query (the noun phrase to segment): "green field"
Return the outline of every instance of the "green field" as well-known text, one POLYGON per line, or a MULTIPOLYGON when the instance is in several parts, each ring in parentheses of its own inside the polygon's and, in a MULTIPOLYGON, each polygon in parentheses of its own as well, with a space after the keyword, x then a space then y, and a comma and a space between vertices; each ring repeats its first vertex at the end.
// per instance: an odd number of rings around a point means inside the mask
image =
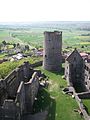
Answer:
POLYGON ((16 29, 15 31, 13 30, 4 30, 0 31, 0 41, 1 43, 4 39, 6 42, 15 43, 28 44, 28 45, 36 47, 41 47, 43 46, 44 34, 43 35, 44 31, 48 31, 61 30, 63 33, 62 34, 63 50, 67 50, 67 51, 72 49, 76 47, 77 48, 82 51, 88 51, 89 53, 90 49, 90 46, 89 48, 90 42, 90 36, 83 36, 83 34, 87 34, 87 33, 89 34, 90 32, 89 31, 81 30, 74 29, 70 30, 66 29, 62 30, 63 29, 55 29, 51 28, 53 29, 49 28, 48 29, 46 28, 47 29, 43 28, 33 28, 29 29, 24 29, 26 30, 20 29, 21 30, 16 29))
POLYGON ((12 37, 11 34, 11 30, 6 30, 8 29, 4 30, 5 29, 1 30, 0 31, 0 44, 2 41, 6 41, 8 43, 22 43, 22 41, 20 39, 12 37))

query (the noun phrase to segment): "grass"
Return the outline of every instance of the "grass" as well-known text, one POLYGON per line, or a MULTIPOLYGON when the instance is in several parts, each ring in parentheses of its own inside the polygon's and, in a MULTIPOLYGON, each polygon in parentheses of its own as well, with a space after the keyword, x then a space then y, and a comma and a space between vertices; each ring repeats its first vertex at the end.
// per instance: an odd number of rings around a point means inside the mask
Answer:
POLYGON ((84 105, 85 105, 87 109, 86 109, 89 115, 90 115, 90 99, 84 99, 82 100, 84 105))
POLYGON ((4 79, 10 72, 18 66, 18 63, 14 62, 13 61, 13 65, 11 62, 5 62, 1 64, 0 65, 0 79, 4 79))
POLYGON ((17 67, 23 64, 23 62, 28 61, 30 62, 28 63, 32 63, 31 64, 39 61, 42 60, 42 57, 28 57, 30 58, 26 58, 13 62, 8 61, 1 64, 0 65, 0 79, 2 79, 3 77, 3 79, 13 70, 17 67))
POLYGON ((4 53, 0 53, 0 60, 4 58, 6 58, 4 57, 8 54, 4 53))
POLYGON ((63 72, 59 74, 57 73, 48 72, 48 71, 42 69, 42 68, 38 68, 41 69, 49 78, 49 84, 50 82, 48 89, 42 89, 39 93, 37 102, 35 104, 35 108, 36 108, 34 112, 38 112, 42 111, 46 109, 48 110, 48 116, 47 120, 81 120, 81 118, 79 114, 75 112, 74 113, 74 109, 77 109, 78 107, 77 103, 76 103, 75 99, 73 99, 69 96, 62 93, 62 88, 60 88, 60 86, 62 87, 66 87, 67 85, 66 81, 63 79, 62 78, 63 72))

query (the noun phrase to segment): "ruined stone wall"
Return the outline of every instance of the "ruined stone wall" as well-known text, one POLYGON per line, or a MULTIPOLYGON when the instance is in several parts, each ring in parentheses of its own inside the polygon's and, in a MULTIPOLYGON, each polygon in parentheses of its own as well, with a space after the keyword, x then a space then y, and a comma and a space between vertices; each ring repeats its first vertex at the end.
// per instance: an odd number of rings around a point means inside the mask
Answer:
POLYGON ((25 99, 26 104, 26 108, 28 112, 31 112, 32 110, 33 105, 35 100, 35 98, 38 92, 39 86, 39 79, 38 81, 39 77, 38 79, 38 73, 36 72, 34 72, 32 76, 32 77, 29 82, 25 83, 25 97, 26 101, 25 99))
POLYGON ((90 99, 90 91, 86 91, 88 92, 84 92, 78 93, 78 97, 81 99, 90 99))
POLYGON ((4 80, 0 80, 0 105, 4 104, 3 103, 3 102, 7 96, 6 86, 6 82, 4 80))
POLYGON ((31 69, 29 64, 30 63, 26 62, 25 63, 14 70, 3 80, 5 82, 6 86, 6 88, 5 88, 8 95, 8 97, 15 97, 16 95, 17 90, 21 81, 27 82, 31 77, 33 73, 33 69, 31 69))
POLYGON ((67 84, 72 86, 71 82, 69 81, 71 81, 70 78, 71 78, 70 73, 70 67, 68 61, 66 61, 65 64, 65 79, 67 80, 67 84))
POLYGON ((80 60, 79 62, 79 58, 77 56, 76 61, 72 61, 74 62, 70 64, 70 69, 71 77, 73 84, 76 84, 84 82, 84 66, 83 61, 80 60))
POLYGON ((0 116, 1 117, 3 118, 1 119, 0 120, 21 120, 16 118, 19 118, 17 117, 18 115, 17 107, 14 101, 15 100, 9 99, 7 99, 5 100, 4 101, 2 109, 2 116, 0 116))
POLYGON ((22 115, 25 111, 26 110, 25 105, 25 93, 24 82, 22 81, 19 86, 18 90, 17 91, 16 100, 15 98, 15 103, 18 108, 20 115, 22 115))
POLYGON ((78 92, 78 90, 83 91, 86 91, 85 83, 84 78, 85 77, 84 74, 84 62, 82 58, 76 49, 69 55, 70 56, 66 59, 65 66, 65 77, 67 80, 69 84, 69 85, 74 86, 75 90, 76 88, 78 92), (80 85, 81 90, 79 88, 80 85))
POLYGON ((88 90, 90 90, 90 64, 89 63, 85 63, 85 84, 88 90))
POLYGON ((80 110, 82 113, 85 120, 90 120, 90 116, 88 114, 82 101, 79 97, 77 93, 76 93, 74 88, 72 86, 73 94, 75 97, 75 99, 80 109, 80 110))
POLYGON ((9 98, 4 100, 4 102, 1 108, 0 114, 0 118, 2 118, 0 120, 6 120, 6 119, 11 120, 20 120, 22 115, 25 111, 25 95, 24 82, 22 81, 19 86, 17 91, 16 98, 14 99, 9 98))
POLYGON ((52 71, 60 71, 61 69, 62 57, 61 53, 62 49, 62 32, 55 31, 53 32, 44 32, 45 40, 44 41, 44 45, 43 60, 43 65, 44 69, 52 71))
POLYGON ((39 87, 39 79, 38 74, 39 76, 40 72, 41 71, 35 70, 32 69, 30 64, 27 62, 25 62, 25 63, 14 70, 3 80, 0 80, 0 120, 6 120, 4 119, 15 120, 20 120, 23 113, 31 112, 35 98, 37 94, 39 87))
POLYGON ((30 71, 32 73, 30 69, 30 66, 28 62, 24 62, 23 67, 23 71, 24 81, 26 79, 30 79, 31 75, 30 77, 30 71))
POLYGON ((5 78, 6 86, 6 90, 9 98, 10 97, 15 97, 19 84, 18 73, 17 69, 15 70, 11 73, 5 78))

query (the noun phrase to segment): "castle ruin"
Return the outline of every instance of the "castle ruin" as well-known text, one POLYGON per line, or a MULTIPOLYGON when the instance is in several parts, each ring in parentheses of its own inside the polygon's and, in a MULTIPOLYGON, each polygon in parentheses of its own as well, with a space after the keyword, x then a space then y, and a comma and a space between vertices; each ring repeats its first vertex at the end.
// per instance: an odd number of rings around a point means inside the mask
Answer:
POLYGON ((44 46, 43 61, 43 65, 44 69, 51 71, 60 71, 61 69, 62 57, 61 53, 62 49, 62 32, 56 31, 52 32, 44 32, 45 39, 44 42, 44 46))
POLYGON ((65 77, 67 80, 69 86, 73 86, 76 90, 79 89, 79 91, 84 90, 85 92, 85 88, 84 85, 85 87, 84 74, 84 62, 81 56, 77 50, 75 49, 68 57, 66 60, 65 65, 65 77))
POLYGON ((41 71, 32 69, 31 65, 27 62, 25 62, 25 63, 14 70, 7 76, 6 77, 5 79, 1 80, 0 81, 0 120, 21 120, 23 115, 25 114, 33 112, 32 111, 34 102, 38 92, 39 86, 39 75, 41 71))
POLYGON ((79 107, 79 109, 85 120, 90 120, 90 116, 88 112, 87 106, 84 105, 83 102, 84 99, 90 99, 90 64, 84 61, 83 59, 77 50, 76 49, 66 58, 65 65, 65 77, 67 81, 68 85, 69 86, 65 89, 67 90, 66 93, 69 93, 73 95, 79 107))
POLYGON ((90 89, 90 64, 84 61, 83 59, 77 50, 76 49, 66 58, 65 65, 65 77, 67 81, 69 86, 73 86, 76 90, 78 92, 82 92, 89 91, 90 89))

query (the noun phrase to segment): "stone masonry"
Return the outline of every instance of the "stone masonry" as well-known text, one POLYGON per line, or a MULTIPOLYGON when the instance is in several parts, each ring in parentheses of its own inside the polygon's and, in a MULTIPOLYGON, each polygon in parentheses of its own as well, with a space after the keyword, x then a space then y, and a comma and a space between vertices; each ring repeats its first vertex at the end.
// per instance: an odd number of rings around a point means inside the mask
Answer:
POLYGON ((84 66, 85 72, 85 84, 88 90, 90 90, 90 63, 85 63, 85 68, 84 66))
POLYGON ((70 56, 66 59, 65 66, 65 77, 67 81, 69 86, 74 86, 72 87, 78 88, 82 87, 83 90, 85 90, 85 83, 84 78, 85 80, 84 73, 84 62, 82 58, 76 49, 69 55, 70 56))
POLYGON ((31 113, 35 99, 35 98, 37 95, 39 87, 39 80, 38 71, 40 74, 40 71, 32 69, 30 64, 27 62, 25 62, 25 63, 14 70, 3 80, 0 80, 0 120, 21 120, 22 116, 27 113, 31 113))
POLYGON ((60 71, 61 69, 62 57, 61 53, 62 49, 62 32, 56 31, 52 32, 44 32, 45 39, 44 42, 44 46, 43 61, 43 65, 44 69, 51 71, 60 71))
POLYGON ((74 97, 79 107, 79 110, 78 111, 80 115, 82 115, 85 120, 90 120, 90 115, 89 117, 87 106, 84 105, 82 99, 90 99, 90 64, 85 62, 77 50, 75 49, 67 58, 65 62, 65 77, 67 81, 68 85, 68 89, 69 89, 68 93, 72 94, 74 97))

